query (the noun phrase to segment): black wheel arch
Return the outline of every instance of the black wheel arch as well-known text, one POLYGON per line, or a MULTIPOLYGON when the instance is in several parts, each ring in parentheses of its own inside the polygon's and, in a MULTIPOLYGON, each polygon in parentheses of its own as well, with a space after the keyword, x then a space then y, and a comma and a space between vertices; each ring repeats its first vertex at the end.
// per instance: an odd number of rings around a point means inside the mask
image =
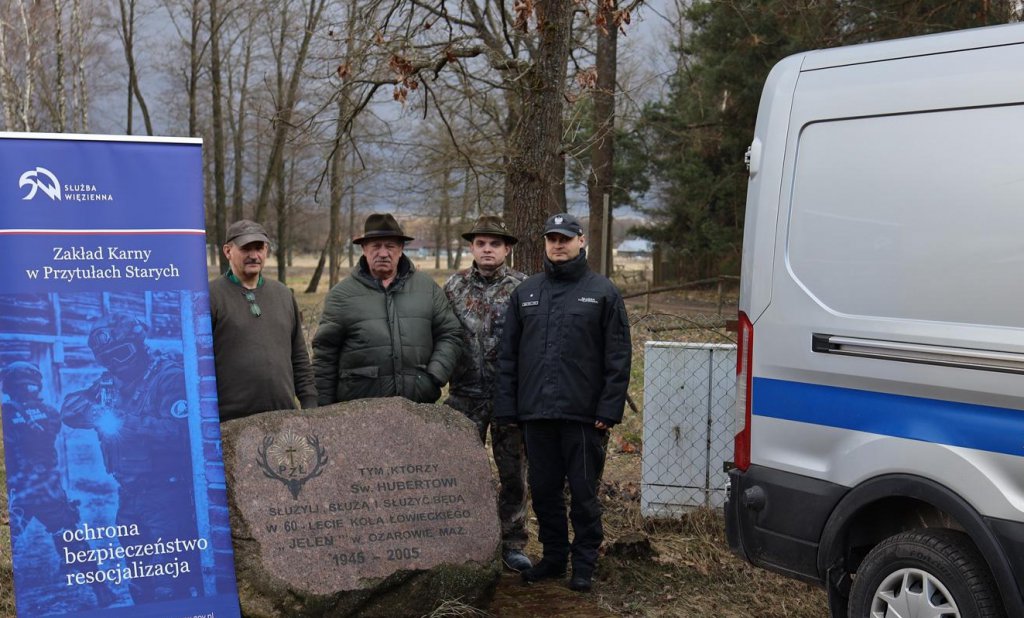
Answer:
POLYGON ((838 503, 825 524, 820 543, 817 563, 819 574, 828 591, 830 608, 833 616, 844 616, 852 574, 871 547, 889 536, 914 528, 942 527, 961 530, 967 534, 986 560, 1006 609, 1009 615, 1024 616, 1024 601, 1016 580, 1011 562, 1003 546, 980 514, 959 495, 933 480, 914 475, 892 474, 873 478, 850 490, 838 503))

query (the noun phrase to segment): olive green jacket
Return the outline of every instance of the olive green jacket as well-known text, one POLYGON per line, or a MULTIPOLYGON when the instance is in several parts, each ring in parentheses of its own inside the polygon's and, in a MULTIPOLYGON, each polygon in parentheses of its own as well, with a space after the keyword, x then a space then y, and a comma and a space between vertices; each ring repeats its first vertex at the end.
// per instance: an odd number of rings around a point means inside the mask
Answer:
POLYGON ((320 405, 363 398, 399 396, 421 403, 433 403, 440 397, 442 385, 448 381, 462 352, 461 327, 442 289, 426 274, 416 272, 412 262, 404 255, 400 258, 397 277, 386 290, 370 273, 365 258, 361 258, 357 269, 328 293, 320 323, 312 343, 314 356, 313 367, 320 405))

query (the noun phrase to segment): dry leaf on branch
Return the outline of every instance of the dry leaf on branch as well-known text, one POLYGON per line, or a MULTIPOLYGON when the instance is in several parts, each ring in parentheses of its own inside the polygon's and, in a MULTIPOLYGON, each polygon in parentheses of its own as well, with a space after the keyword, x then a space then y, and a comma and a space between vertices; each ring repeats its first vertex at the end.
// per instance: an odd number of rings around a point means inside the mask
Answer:
POLYGON ((575 79, 578 85, 583 89, 594 89, 597 85, 597 71, 596 67, 589 67, 578 72, 575 79))
POLYGON ((618 27, 624 32, 624 26, 631 24, 631 15, 630 11, 624 9, 616 13, 614 18, 615 24, 618 27))
POLYGON ((523 32, 527 32, 529 19, 534 12, 534 4, 533 0, 517 0, 513 6, 513 12, 515 13, 514 28, 523 32))

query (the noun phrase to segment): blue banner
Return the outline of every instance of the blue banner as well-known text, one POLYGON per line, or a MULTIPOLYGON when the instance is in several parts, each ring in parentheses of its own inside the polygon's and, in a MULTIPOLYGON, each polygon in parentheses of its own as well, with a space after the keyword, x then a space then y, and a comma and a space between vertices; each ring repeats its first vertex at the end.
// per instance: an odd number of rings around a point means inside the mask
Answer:
POLYGON ((223 470, 210 328, 203 207, 201 142, 197 140, 144 140, 90 136, 0 134, 0 323, 0 390, 17 615, 217 617, 239 616, 223 470))

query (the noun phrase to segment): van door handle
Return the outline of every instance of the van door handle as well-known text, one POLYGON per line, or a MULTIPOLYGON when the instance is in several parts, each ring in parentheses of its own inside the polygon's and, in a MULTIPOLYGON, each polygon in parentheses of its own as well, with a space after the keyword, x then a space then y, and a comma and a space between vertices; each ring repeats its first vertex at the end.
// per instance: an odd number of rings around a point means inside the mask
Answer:
POLYGON ((859 338, 817 333, 813 333, 811 347, 813 352, 818 353, 860 357, 980 370, 1024 374, 1024 354, 976 349, 859 338))

